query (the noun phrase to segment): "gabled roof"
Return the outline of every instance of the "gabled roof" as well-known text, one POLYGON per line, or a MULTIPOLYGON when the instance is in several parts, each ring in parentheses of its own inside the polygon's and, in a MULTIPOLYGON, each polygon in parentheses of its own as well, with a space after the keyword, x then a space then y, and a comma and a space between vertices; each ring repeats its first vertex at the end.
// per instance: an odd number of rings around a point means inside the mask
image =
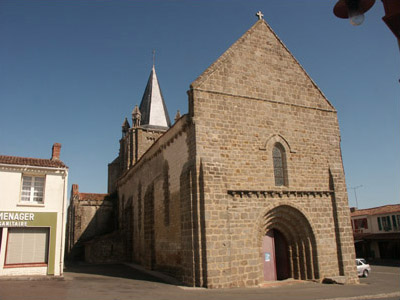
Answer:
POLYGON ((44 159, 34 158, 22 157, 10 156, 0 155, 0 163, 3 164, 17 165, 30 166, 46 167, 59 168, 67 168, 67 167, 62 161, 58 160, 44 159))
POLYGON ((351 217, 361 216, 370 215, 377 215, 395 213, 400 213, 400 204, 395 204, 393 205, 387 205, 373 208, 356 210, 353 212, 351 212, 351 217))
POLYGON ((169 128, 171 124, 169 116, 165 102, 161 92, 156 73, 154 65, 153 67, 148 80, 147 85, 140 104, 141 122, 141 126, 146 127, 165 128, 169 128))
POLYGON ((225 52, 191 84, 191 89, 221 94, 225 94, 274 102, 335 112, 334 108, 308 74, 266 22, 262 19, 257 22, 225 52))

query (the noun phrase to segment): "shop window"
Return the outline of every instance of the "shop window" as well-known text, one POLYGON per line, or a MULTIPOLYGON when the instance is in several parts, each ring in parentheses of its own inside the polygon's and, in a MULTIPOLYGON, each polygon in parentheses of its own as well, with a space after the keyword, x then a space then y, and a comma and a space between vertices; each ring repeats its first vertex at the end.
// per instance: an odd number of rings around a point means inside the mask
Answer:
POLYGON ((44 177, 28 176, 24 176, 23 175, 22 180, 21 202, 30 203, 43 203, 44 187, 45 179, 44 177))
POLYGON ((273 148, 272 154, 273 158, 274 175, 275 179, 275 185, 278 186, 286 186, 287 184, 286 171, 286 163, 285 152, 283 147, 281 144, 277 143, 273 148))
POLYGON ((37 228, 9 228, 8 233, 8 237, 6 253, 5 266, 33 265, 42 264, 47 264, 48 260, 49 229, 50 228, 43 228, 39 227, 37 228))

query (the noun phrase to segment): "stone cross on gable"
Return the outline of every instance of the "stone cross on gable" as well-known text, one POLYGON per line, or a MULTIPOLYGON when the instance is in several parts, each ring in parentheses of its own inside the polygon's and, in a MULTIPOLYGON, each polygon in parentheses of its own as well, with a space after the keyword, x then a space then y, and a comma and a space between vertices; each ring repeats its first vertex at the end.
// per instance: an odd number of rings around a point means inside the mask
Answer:
POLYGON ((259 11, 256 13, 256 17, 257 16, 259 20, 263 19, 263 15, 264 16, 261 11, 259 11))

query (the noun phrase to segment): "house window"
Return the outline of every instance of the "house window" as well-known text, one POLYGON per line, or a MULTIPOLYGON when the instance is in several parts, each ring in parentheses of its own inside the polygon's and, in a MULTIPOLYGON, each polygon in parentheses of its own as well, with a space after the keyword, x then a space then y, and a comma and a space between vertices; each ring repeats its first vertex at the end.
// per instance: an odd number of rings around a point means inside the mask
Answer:
POLYGON ((397 229, 400 229, 400 215, 397 215, 397 229))
POLYGON ((395 228, 396 230, 399 225, 396 219, 396 216, 394 215, 392 215, 392 220, 394 230, 395 228))
POLYGON ((45 178, 43 177, 29 176, 23 176, 22 181, 22 183, 21 202, 38 203, 43 203, 44 187, 45 178))
POLYGON ((383 230, 386 231, 388 231, 392 229, 391 223, 390 216, 384 216, 386 217, 381 217, 383 230))
POLYGON ((8 233, 8 238, 5 265, 12 265, 47 264, 48 258, 48 250, 49 228, 40 228, 42 227, 30 228, 25 227, 23 228, 9 228, 8 233))
POLYGON ((275 180, 275 185, 278 186, 283 186, 287 185, 286 168, 285 150, 281 144, 278 143, 274 145, 273 152, 272 151, 273 159, 274 174, 275 180))
POLYGON ((355 229, 368 229, 368 225, 367 218, 361 218, 363 219, 358 219, 354 220, 355 229))

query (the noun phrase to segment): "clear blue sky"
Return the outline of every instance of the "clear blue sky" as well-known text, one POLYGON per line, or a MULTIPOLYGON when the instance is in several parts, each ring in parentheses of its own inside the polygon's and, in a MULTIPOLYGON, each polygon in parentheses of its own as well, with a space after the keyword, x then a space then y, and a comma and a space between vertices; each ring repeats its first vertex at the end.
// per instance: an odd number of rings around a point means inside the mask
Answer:
MULTIPOLYGON (((152 66, 152 50, 156 48, 156 68, 161 87, 172 120, 178 108, 183 113, 187 112, 187 91, 191 83, 256 21, 255 13, 261 9, 266 20, 337 109, 342 137, 342 151, 348 187, 363 186, 357 190, 359 209, 400 202, 400 131, 400 54, 395 38, 380 18, 384 15, 381 0, 367 13, 364 25, 353 27, 348 21, 335 18, 332 12, 335 1, 301 0, 191 0, 172 1, 166 0, 132 1, 120 0, 107 1, 13 0, 0 0, 0 154, 8 155, 50 158, 52 143, 62 142, 61 158, 70 168, 69 184, 78 183, 82 192, 107 192, 107 164, 117 157, 123 119, 130 116, 133 107, 140 102, 152 66)), ((350 206, 356 205, 353 190, 349 189, 350 206)))

